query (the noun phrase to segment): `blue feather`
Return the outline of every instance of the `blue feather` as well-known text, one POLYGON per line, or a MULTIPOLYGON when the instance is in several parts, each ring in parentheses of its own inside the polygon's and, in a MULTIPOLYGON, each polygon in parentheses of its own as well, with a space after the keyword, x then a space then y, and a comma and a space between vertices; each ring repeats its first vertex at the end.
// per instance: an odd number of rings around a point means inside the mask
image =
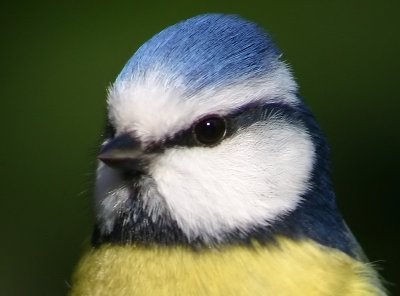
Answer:
POLYGON ((156 69, 163 71, 168 75, 183 80, 188 90, 193 91, 198 91, 206 87, 213 87, 221 84, 225 85, 243 79, 249 79, 264 75, 279 66, 279 60, 280 52, 265 31, 257 25, 234 15, 212 14, 208 14, 195 17, 179 23, 164 30, 155 36, 138 49, 134 56, 127 63, 118 77, 116 83, 127 82, 137 79, 156 69))

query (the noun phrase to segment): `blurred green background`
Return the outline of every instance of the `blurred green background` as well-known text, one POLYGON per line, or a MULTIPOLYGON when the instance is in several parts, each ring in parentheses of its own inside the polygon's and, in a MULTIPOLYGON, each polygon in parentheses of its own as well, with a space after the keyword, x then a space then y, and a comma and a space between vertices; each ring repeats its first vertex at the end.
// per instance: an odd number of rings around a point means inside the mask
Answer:
POLYGON ((399 198, 399 131, 400 1, 250 1, 240 2, 214 1, 149 2, 145 5, 138 1, 95 1, 43 2, 38 1, 1 3, 1 95, 0 122, 2 139, 0 147, 1 212, 0 295, 65 295, 74 265, 77 261, 91 232, 93 220, 91 192, 96 150, 104 120, 106 89, 138 46, 160 30, 181 20, 205 12, 236 13, 259 23, 270 32, 285 54, 285 58, 292 66, 301 87, 301 92, 319 120, 332 145, 333 172, 339 204, 347 221, 372 261, 382 268, 382 275, 393 284, 388 286, 394 296, 400 289, 394 284, 399 283, 399 198))

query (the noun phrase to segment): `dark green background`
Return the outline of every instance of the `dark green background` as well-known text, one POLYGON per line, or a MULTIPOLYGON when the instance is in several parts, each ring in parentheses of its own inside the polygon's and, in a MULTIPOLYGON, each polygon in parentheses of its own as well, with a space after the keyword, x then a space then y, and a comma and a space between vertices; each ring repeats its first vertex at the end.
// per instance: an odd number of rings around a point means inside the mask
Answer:
MULTIPOLYGON (((1 206, 0 295, 62 295, 66 293, 71 272, 90 234, 92 225, 91 192, 95 154, 104 117, 106 88, 140 44, 165 27, 183 19, 205 12, 221 12, 236 13, 259 23, 269 31, 285 53, 285 59, 292 65, 303 95, 313 110, 332 144, 334 175, 339 204, 347 221, 372 261, 382 268, 382 273, 389 282, 399 283, 399 170, 399 85, 400 47, 399 36, 400 20, 399 1, 322 1, 244 1, 235 3, 226 1, 151 2, 145 5, 132 1, 83 2, 77 1, 47 3, 35 1, 2 5, 1 10, 1 143, 0 154, 1 206)), ((394 295, 400 291, 395 285, 389 285, 394 295)))

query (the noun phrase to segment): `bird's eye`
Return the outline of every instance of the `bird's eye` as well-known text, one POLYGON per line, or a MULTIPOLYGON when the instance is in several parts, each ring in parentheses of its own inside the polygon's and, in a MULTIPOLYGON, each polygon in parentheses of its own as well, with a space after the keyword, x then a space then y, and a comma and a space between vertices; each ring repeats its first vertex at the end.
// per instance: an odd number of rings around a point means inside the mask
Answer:
POLYGON ((202 119, 193 126, 193 131, 195 138, 199 143, 210 146, 216 144, 223 139, 226 133, 226 122, 224 118, 217 116, 210 116, 202 119))

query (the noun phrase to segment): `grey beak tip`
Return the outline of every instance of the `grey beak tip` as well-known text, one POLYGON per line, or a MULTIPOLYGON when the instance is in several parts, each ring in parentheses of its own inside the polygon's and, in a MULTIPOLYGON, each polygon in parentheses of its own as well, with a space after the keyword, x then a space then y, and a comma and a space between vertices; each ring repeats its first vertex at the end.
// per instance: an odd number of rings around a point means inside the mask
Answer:
POLYGON ((97 157, 103 163, 112 168, 124 170, 135 170, 137 166, 140 166, 141 162, 140 160, 143 153, 141 147, 140 142, 135 139, 127 134, 123 134, 111 140, 102 147, 97 157))

